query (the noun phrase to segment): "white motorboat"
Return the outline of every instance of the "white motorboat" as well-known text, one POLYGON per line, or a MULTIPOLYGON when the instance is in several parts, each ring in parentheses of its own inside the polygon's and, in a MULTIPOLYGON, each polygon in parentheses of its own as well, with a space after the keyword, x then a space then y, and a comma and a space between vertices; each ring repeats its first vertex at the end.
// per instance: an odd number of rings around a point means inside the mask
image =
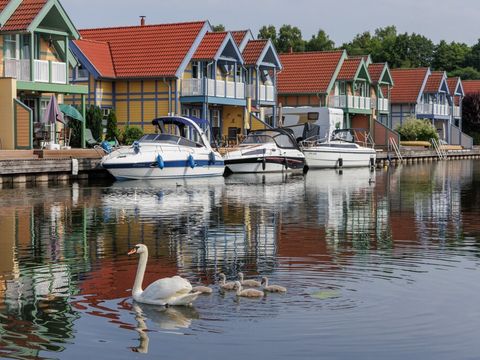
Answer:
POLYGON ((331 139, 326 139, 320 140, 314 137, 305 140, 300 143, 306 159, 306 163, 309 169, 328 168, 366 167, 371 167, 375 166, 376 160, 376 152, 374 148, 368 146, 367 141, 369 137, 366 133, 362 133, 363 144, 359 144, 358 130, 352 129, 341 129, 333 131, 331 139))
POLYGON ((296 142, 291 133, 283 129, 269 129, 253 131, 249 134, 241 144, 238 149, 228 152, 224 155, 225 165, 227 169, 233 173, 260 173, 283 172, 303 172, 305 165, 305 156, 300 150, 296 142))
POLYGON ((153 120, 152 124, 158 128, 158 133, 145 135, 130 147, 117 149, 102 159, 102 166, 112 174, 117 180, 140 179, 182 178, 191 177, 222 176, 225 169, 223 160, 220 154, 213 150, 207 137, 209 126, 206 120, 195 118, 176 116, 168 116, 153 120))

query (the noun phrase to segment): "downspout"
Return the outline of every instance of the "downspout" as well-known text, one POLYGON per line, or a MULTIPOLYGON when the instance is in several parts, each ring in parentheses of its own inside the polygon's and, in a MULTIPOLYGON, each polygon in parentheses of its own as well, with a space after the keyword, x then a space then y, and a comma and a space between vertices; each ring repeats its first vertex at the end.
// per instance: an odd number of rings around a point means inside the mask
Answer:
MULTIPOLYGON (((207 63, 207 73, 208 74, 204 75, 206 85, 205 90, 205 96, 206 104, 205 117, 209 122, 210 123, 209 118, 210 118, 209 113, 209 103, 208 80, 208 75, 209 67, 217 61, 213 60, 211 62, 207 63)), ((216 67, 215 70, 214 68, 215 72, 214 74, 215 78, 216 81, 216 67)), ((209 126, 212 127, 212 124, 209 126)), ((215 91, 216 93, 216 88, 215 91)))
POLYGON ((171 113, 172 107, 171 100, 172 102, 171 95, 171 84, 170 80, 167 84, 166 79, 164 76, 163 81, 163 83, 167 85, 168 85, 168 114, 170 117, 171 113))

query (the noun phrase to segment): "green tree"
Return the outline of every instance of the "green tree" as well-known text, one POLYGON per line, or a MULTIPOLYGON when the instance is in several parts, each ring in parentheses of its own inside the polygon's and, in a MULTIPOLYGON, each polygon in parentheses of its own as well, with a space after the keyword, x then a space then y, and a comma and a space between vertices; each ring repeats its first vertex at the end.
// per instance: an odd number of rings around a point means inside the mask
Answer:
POLYGON ((464 68, 458 68, 448 73, 448 77, 453 77, 457 76, 464 80, 476 80, 480 79, 480 72, 472 67, 466 67, 464 68))
POLYGON ((398 55, 394 50, 395 45, 397 38, 397 30, 395 26, 389 26, 382 28, 377 28, 376 30, 370 46, 370 54, 372 58, 373 62, 388 62, 389 64, 397 62, 398 55))
POLYGON ((285 53, 286 52, 294 51, 295 52, 300 52, 305 50, 305 41, 303 40, 301 30, 297 27, 289 25, 283 25, 279 30, 278 36, 276 44, 277 51, 285 53))
POLYGON ((463 105, 462 114, 462 121, 463 131, 473 137, 476 145, 480 145, 480 93, 467 94, 463 100, 462 107, 463 105))
POLYGON ((439 44, 435 46, 434 57, 432 63, 432 67, 436 70, 444 70, 449 72, 462 67, 465 64, 466 58, 469 54, 471 50, 469 46, 463 43, 451 42, 449 45, 446 41, 442 40, 439 44))
POLYGON ((262 28, 260 28, 258 36, 258 39, 270 39, 274 44, 276 46, 277 37, 277 33, 276 29, 274 25, 269 25, 267 26, 262 26, 262 28))
POLYGON ((335 44, 333 40, 331 40, 324 30, 320 29, 316 35, 313 35, 311 39, 306 43, 305 48, 306 51, 325 51, 332 50, 335 48, 335 44))
POLYGON ((216 25, 212 25, 212 30, 215 32, 224 32, 225 30, 225 26, 223 24, 220 24, 216 25))
POLYGON ((478 71, 480 71, 480 38, 477 43, 471 47, 471 51, 470 52, 467 56, 465 60, 465 64, 468 68, 468 66, 475 68, 478 71))
POLYGON ((358 33, 350 43, 346 43, 342 45, 342 48, 346 50, 348 54, 353 56, 370 54, 373 46, 373 41, 372 36, 370 32, 366 31, 366 32, 359 34, 358 33))
POLYGON ((401 67, 410 68, 431 66, 435 47, 432 41, 424 36, 413 33, 409 36, 408 32, 397 36, 394 47, 394 51, 400 55, 400 59, 397 59, 397 63, 390 65, 393 67, 401 67))
POLYGON ((103 132, 102 123, 103 116, 100 107, 92 105, 87 109, 86 116, 86 127, 90 129, 94 138, 97 140, 100 140, 103 132))
POLYGON ((435 128, 432 124, 429 119, 421 120, 414 117, 410 117, 401 125, 397 126, 396 130, 400 135, 402 141, 429 141, 432 139, 438 140, 438 134, 435 128))
POLYGON ((107 120, 107 125, 106 140, 110 141, 114 141, 114 140, 119 138, 120 131, 119 130, 117 126, 117 118, 115 112, 112 110, 109 114, 107 120))

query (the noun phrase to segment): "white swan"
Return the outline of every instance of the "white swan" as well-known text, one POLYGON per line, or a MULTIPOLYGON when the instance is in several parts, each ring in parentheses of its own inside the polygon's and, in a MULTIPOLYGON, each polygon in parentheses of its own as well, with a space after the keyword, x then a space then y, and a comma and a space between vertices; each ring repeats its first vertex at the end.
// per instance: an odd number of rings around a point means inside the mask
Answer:
POLYGON ((137 244, 133 249, 128 252, 128 255, 136 254, 140 254, 140 257, 132 293, 133 299, 138 302, 153 305, 160 305, 164 306, 173 305, 191 305, 193 301, 197 298, 200 293, 198 292, 192 292, 192 287, 189 281, 178 276, 160 279, 152 283, 144 290, 142 290, 142 285, 148 257, 148 247, 142 244, 137 244))
POLYGON ((236 280, 235 284, 236 296, 245 297, 250 297, 259 298, 264 296, 264 294, 262 291, 254 289, 246 289, 242 290, 242 286, 240 282, 236 280))
POLYGON ((238 275, 239 277, 239 281, 242 286, 255 287, 260 287, 261 285, 262 284, 258 281, 254 280, 244 280, 244 274, 241 272, 239 272, 238 275))
POLYGON ((210 294, 214 291, 209 287, 207 286, 196 286, 192 288, 192 292, 198 292, 202 294, 210 294))
POLYGON ((269 282, 267 277, 263 277, 262 280, 262 285, 264 285, 263 291, 272 292, 282 293, 287 292, 287 289, 285 287, 278 285, 269 285, 269 282))
POLYGON ((221 273, 219 274, 220 280, 220 288, 223 290, 234 290, 235 286, 235 283, 233 282, 226 282, 226 278, 225 274, 221 273))

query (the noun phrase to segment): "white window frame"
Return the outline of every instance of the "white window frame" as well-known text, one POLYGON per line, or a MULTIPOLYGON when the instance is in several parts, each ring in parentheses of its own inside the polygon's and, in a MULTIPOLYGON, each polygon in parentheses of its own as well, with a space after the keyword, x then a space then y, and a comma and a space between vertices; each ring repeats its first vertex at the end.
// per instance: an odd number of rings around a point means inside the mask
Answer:
POLYGON ((14 59, 19 60, 20 58, 20 37, 18 34, 8 35, 9 34, 3 36, 4 42, 3 44, 4 48, 4 53, 5 59, 14 59), (13 43, 15 48, 14 53, 15 51, 15 57, 11 57, 7 56, 7 43, 13 43))

